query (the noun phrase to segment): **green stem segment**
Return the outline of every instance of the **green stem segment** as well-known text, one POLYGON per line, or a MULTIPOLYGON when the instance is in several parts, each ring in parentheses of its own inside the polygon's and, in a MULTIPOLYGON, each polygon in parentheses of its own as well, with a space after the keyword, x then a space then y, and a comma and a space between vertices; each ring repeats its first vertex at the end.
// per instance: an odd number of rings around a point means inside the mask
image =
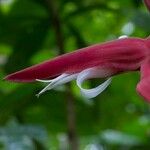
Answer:
MULTIPOLYGON (((69 83, 66 88, 67 88, 66 96, 67 104, 67 115, 68 133, 68 137, 69 149, 72 150, 78 150, 78 143, 76 131, 76 125, 75 106, 74 102, 75 100, 72 93, 70 89, 71 89, 71 87, 69 83)), ((47 5, 48 11, 52 20, 52 25, 55 32, 56 44, 58 45, 59 51, 59 55, 64 54, 65 52, 64 48, 64 44, 62 28, 61 21, 58 13, 58 9, 56 3, 56 1, 50 0, 45 0, 45 1, 47 5)))

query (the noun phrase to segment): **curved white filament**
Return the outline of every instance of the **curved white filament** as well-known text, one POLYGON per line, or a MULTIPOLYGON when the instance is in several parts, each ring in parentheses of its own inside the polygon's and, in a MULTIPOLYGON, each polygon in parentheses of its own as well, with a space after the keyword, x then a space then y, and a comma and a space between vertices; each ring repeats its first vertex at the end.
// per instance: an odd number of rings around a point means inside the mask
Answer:
POLYGON ((77 79, 77 84, 80 89, 83 96, 89 98, 93 98, 100 94, 103 90, 104 91, 111 82, 111 78, 107 79, 105 82, 94 88, 90 89, 85 89, 82 87, 82 83, 86 80, 90 78, 103 78, 111 75, 112 73, 112 71, 111 70, 96 67, 92 68, 86 69, 79 73, 73 74, 67 74, 65 73, 51 80, 44 80, 36 79, 37 81, 45 83, 50 83, 36 95, 39 97, 42 93, 43 93, 48 90, 50 90, 60 85, 64 84, 73 80, 77 79))
POLYGON ((85 89, 82 87, 82 83, 87 79, 91 78, 100 77, 104 75, 104 70, 102 70, 102 74, 99 72, 101 71, 93 68, 89 68, 91 69, 87 69, 83 71, 80 73, 79 74, 77 78, 77 84, 80 89, 83 96, 87 98, 93 98, 95 97, 105 90, 111 82, 112 78, 107 79, 105 82, 94 88, 90 89, 85 89))
POLYGON ((50 80, 46 80, 36 79, 36 81, 47 83, 52 82, 56 82, 61 79, 69 75, 70 74, 63 74, 55 78, 50 80))
POLYGON ((71 74, 73 75, 67 74, 63 74, 54 79, 50 80, 42 80, 36 79, 37 81, 44 82, 48 82, 49 84, 42 90, 37 94, 38 97, 43 93, 48 90, 50 90, 58 86, 66 83, 71 81, 72 80, 76 79, 78 74, 71 74))

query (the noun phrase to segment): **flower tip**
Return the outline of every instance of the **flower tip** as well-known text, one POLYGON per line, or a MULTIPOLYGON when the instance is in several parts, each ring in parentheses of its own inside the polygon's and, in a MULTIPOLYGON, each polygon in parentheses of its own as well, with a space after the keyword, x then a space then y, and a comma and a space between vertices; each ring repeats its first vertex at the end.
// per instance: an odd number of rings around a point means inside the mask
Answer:
POLYGON ((3 80, 5 80, 13 82, 19 82, 17 83, 24 82, 33 82, 36 80, 34 79, 25 78, 22 76, 18 76, 14 73, 12 74, 10 74, 3 78, 3 80))
POLYGON ((8 79, 5 77, 1 79, 4 81, 8 79))
POLYGON ((5 81, 14 82, 19 82, 17 83, 22 82, 24 82, 13 78, 11 75, 8 75, 6 76, 1 80, 5 81))
POLYGON ((13 81, 9 75, 7 76, 6 76, 1 80, 8 81, 13 81))

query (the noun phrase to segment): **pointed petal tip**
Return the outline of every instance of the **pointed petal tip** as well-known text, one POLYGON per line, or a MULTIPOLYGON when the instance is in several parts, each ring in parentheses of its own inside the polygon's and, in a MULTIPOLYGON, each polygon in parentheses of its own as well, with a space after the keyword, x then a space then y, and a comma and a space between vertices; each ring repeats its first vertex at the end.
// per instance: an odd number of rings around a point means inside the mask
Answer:
POLYGON ((34 82, 34 80, 23 79, 22 77, 22 79, 20 78, 15 77, 15 75, 13 74, 9 74, 11 75, 8 75, 2 79, 5 81, 18 82, 18 83, 21 82, 34 82))
POLYGON ((13 81, 9 75, 5 76, 2 80, 7 81, 13 81))

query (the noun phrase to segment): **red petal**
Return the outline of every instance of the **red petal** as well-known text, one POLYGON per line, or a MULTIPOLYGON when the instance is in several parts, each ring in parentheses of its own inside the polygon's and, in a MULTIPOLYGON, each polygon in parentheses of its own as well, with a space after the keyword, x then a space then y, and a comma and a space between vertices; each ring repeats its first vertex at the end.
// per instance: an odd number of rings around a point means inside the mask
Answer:
POLYGON ((137 90, 140 94, 141 95, 147 100, 150 102, 150 61, 148 61, 144 63, 141 67, 141 80, 138 84, 137 86, 137 90))
POLYGON ((136 38, 128 38, 124 39, 121 39, 101 44, 99 44, 84 48, 74 52, 66 54, 44 62, 40 64, 36 65, 12 74, 8 75, 5 79, 17 82, 31 82, 36 80, 34 79, 43 79, 55 77, 63 73, 70 73, 70 74, 79 72, 87 68, 90 68, 96 66, 103 66, 106 68, 115 69, 117 73, 118 72, 126 71, 131 70, 136 70, 139 66, 139 62, 140 62, 144 59, 145 55, 145 51, 147 51, 147 47, 145 45, 145 40, 140 39, 136 38))

